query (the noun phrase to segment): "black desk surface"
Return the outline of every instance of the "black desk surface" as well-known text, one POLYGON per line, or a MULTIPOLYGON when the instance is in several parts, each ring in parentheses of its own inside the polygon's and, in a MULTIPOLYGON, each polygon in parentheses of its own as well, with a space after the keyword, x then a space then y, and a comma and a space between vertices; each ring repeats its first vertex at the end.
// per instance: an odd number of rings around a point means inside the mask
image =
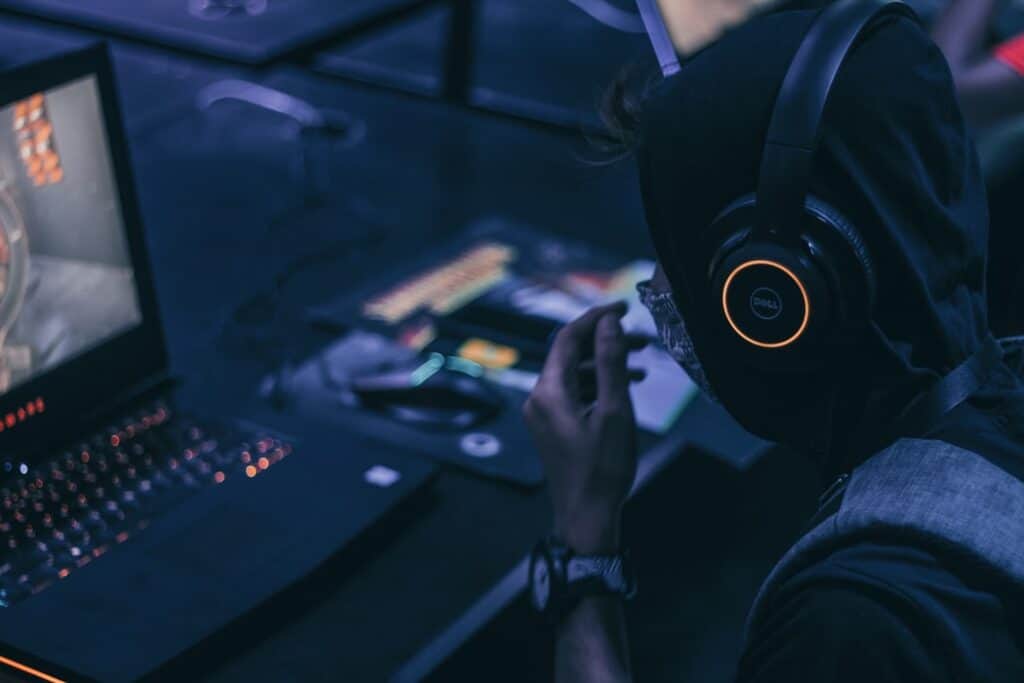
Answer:
MULTIPOLYGON (((498 214, 577 239, 591 239, 627 255, 649 255, 633 166, 590 164, 601 155, 578 136, 562 136, 415 99, 344 86, 291 69, 245 73, 133 50, 116 52, 132 152, 158 292, 174 366, 185 379, 183 394, 192 403, 250 405, 262 373, 329 340, 302 323, 302 311, 397 259, 444 240, 477 216, 498 214), (193 104, 196 91, 223 77, 250 78, 366 123, 357 145, 313 149, 328 190, 310 195, 308 179, 295 174, 297 139, 288 122, 240 104, 224 104, 201 115, 193 104), (278 295, 278 309, 270 322, 235 315, 240 305, 270 288, 276 274, 298 259, 333 248, 339 254, 299 274, 278 295)), ((542 491, 517 489, 446 469, 429 503, 413 510, 404 528, 386 531, 337 570, 293 594, 195 659, 207 679, 217 681, 364 680, 415 679, 481 626, 522 586, 521 559, 548 524, 548 508, 542 491)), ((752 447, 719 412, 701 403, 687 415, 684 431, 643 466, 647 472, 691 441, 735 455, 752 447)), ((36 34, 31 49, 46 51, 83 38, 69 33, 52 40, 36 34)), ((0 24, 0 46, 5 35, 26 36, 24 22, 0 24)))

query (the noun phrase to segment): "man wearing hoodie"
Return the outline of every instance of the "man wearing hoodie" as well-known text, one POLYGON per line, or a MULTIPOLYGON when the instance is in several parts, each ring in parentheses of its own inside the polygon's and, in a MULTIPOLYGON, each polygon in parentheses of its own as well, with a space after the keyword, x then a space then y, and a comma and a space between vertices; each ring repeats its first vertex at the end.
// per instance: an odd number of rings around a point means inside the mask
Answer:
MULTIPOLYGON (((987 329, 985 288, 987 216, 983 183, 944 57, 913 18, 894 13, 871 23, 852 45, 827 96, 808 179, 808 230, 827 242, 819 209, 827 202, 857 233, 835 227, 870 277, 874 293, 860 292, 861 317, 815 347, 779 363, 764 362, 773 349, 747 350, 739 338, 746 323, 733 324, 723 283, 711 275, 733 256, 709 227, 739 198, 768 195, 762 162, 772 116, 787 73, 819 15, 814 12, 782 12, 755 19, 688 60, 679 73, 665 79, 642 103, 637 150, 647 221, 660 264, 656 276, 640 290, 667 348, 711 399, 719 402, 750 431, 803 452, 834 484, 802 536, 766 579, 750 611, 738 681, 1024 681, 1024 387, 987 329)), ((556 675, 557 681, 629 681, 630 667, 621 601, 634 587, 620 536, 620 511, 636 473, 635 424, 628 389, 628 339, 618 322, 624 308, 611 306, 592 311, 560 331, 524 414, 546 467, 554 512, 553 536, 539 544, 530 569, 532 599, 557 622, 556 675)), ((767 319, 778 315, 779 300, 753 293, 749 307, 767 319)), ((740 233, 732 249, 759 248, 757 232, 740 233)))

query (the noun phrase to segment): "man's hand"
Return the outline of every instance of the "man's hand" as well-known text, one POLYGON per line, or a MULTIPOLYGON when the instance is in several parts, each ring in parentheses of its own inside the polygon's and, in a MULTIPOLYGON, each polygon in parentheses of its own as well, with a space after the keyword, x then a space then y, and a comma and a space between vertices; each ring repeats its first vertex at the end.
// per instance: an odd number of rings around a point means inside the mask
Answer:
POLYGON ((618 553, 621 509, 631 489, 636 471, 636 425, 629 390, 631 376, 626 364, 631 342, 621 327, 620 319, 627 309, 624 303, 595 308, 563 328, 556 337, 537 385, 524 406, 524 415, 545 466, 554 508, 556 534, 578 554, 618 553), (597 394, 590 397, 588 375, 592 371, 597 394))

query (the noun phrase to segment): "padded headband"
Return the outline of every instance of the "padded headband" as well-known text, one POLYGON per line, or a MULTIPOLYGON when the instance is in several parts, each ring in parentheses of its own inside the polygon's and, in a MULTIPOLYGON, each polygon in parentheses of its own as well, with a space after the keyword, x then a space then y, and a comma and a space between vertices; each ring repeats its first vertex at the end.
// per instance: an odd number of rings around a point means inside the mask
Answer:
POLYGON ((917 15, 905 2, 876 0, 840 0, 822 11, 813 24, 793 59, 781 86, 769 127, 762 158, 757 195, 759 223, 754 230, 797 231, 803 222, 804 202, 809 192, 812 161, 819 141, 822 119, 829 95, 839 71, 859 37, 883 19, 902 16, 921 23, 917 15))

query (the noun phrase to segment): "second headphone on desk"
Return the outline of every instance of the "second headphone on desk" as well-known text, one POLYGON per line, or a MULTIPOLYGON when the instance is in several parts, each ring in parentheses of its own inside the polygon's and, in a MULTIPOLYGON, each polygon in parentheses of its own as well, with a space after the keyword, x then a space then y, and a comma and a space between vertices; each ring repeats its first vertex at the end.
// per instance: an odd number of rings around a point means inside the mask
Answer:
POLYGON ((892 17, 918 18, 905 3, 874 0, 841 0, 821 12, 798 50, 782 84, 767 133, 756 193, 737 199, 716 218, 709 232, 712 256, 707 274, 715 300, 710 303, 711 310, 719 310, 747 363, 762 368, 812 367, 822 364, 845 331, 868 324, 875 297, 876 279, 871 257, 858 228, 827 202, 810 194, 811 165, 817 148, 824 109, 838 72, 860 36, 892 17))

